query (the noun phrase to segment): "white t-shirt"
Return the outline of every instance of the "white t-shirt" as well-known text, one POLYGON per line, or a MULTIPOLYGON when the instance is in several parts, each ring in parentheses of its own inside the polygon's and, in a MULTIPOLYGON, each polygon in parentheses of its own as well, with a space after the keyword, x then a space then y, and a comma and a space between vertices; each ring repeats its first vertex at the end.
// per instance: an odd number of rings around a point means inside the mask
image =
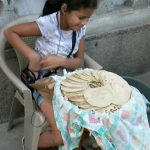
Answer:
MULTIPOLYGON (((56 13, 54 13, 37 19, 36 22, 38 25, 41 32, 42 36, 38 38, 35 44, 35 50, 42 56, 46 56, 50 54, 56 55, 64 57, 68 57, 67 56, 70 52, 72 48, 72 30, 68 31, 62 30, 60 29, 58 23, 60 19, 60 12, 58 12, 58 20, 57 17, 56 13)), ((76 42, 74 50, 72 54, 72 56, 78 51, 81 38, 85 35, 86 26, 85 26, 80 29, 80 30, 76 32, 76 42)))

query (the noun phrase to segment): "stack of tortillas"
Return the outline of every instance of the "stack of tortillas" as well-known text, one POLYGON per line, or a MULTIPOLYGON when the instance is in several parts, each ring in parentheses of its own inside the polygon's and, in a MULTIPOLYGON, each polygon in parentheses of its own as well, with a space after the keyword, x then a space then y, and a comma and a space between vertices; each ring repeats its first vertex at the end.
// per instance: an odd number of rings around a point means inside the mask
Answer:
POLYGON ((124 104, 130 100, 131 92, 131 88, 128 84, 123 78, 116 74, 103 70, 94 70, 90 69, 88 70, 84 69, 86 70, 80 70, 76 71, 69 76, 64 80, 61 83, 61 90, 64 96, 68 98, 69 101, 83 109, 90 109, 88 108, 101 112, 112 112, 118 109, 124 104))

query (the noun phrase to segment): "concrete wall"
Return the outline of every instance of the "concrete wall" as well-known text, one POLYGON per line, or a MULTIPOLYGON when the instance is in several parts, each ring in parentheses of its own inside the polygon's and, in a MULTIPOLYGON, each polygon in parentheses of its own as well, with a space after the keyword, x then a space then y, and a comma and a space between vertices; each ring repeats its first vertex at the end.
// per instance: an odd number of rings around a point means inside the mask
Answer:
MULTIPOLYGON (((146 72, 150 71, 150 49, 146 48, 150 46, 150 41, 149 43, 150 37, 150 25, 139 27, 135 28, 127 29, 120 30, 116 32, 112 32, 107 34, 103 34, 96 37, 91 37, 87 40, 86 45, 87 49, 87 53, 95 59, 100 64, 107 70, 114 72, 118 73, 116 74, 124 75, 137 76, 146 72)), ((149 75, 149 79, 150 81, 150 77, 149 75)))
POLYGON ((42 11, 44 3, 45 3, 45 0, 0 0, 3 5, 1 11, 2 9, 0 16, 0 27, 4 26, 4 25, 18 17, 26 15, 38 13, 42 11))
MULTIPOLYGON (((91 19, 87 29, 86 39, 86 47, 87 53, 97 61, 104 66, 105 69, 115 72, 122 75, 131 75, 135 76, 141 74, 146 73, 150 71, 150 48, 150 11, 149 7, 150 3, 150 0, 103 0, 99 6, 99 7, 91 19)), ((40 13, 46 0, 0 0, 0 28, 4 26, 9 22, 21 16, 27 15, 29 14, 40 13)), ((9 114, 11 102, 13 97, 14 89, 13 85, 9 82, 0 69, 0 123, 7 122, 9 114)), ((5 53, 9 54, 7 58, 9 66, 15 71, 17 64, 15 55, 10 51, 5 53)), ((147 82, 150 81, 150 76, 148 73, 148 78, 147 82)))
MULTIPOLYGON (((37 13, 40 13, 42 10, 44 4, 46 0, 0 0, 0 11, 1 9, 0 18, 0 27, 4 26, 7 23, 16 18, 20 16, 37 13)), ((136 9, 137 8, 148 7, 150 4, 150 0, 102 0, 102 1, 99 6, 99 7, 96 12, 94 16, 99 16, 99 15, 114 11, 127 8, 132 8, 136 9)))
MULTIPOLYGON (((145 9, 140 9, 124 11, 123 12, 119 10, 114 13, 108 14, 103 15, 100 19, 96 18, 89 23, 87 29, 87 35, 86 33, 87 40, 86 44, 87 52, 96 60, 106 69, 117 73, 121 75, 129 75, 136 76, 150 71, 150 41, 149 43, 150 37, 150 8, 143 8, 145 9)), ((149 78, 150 80, 150 75, 149 78)))

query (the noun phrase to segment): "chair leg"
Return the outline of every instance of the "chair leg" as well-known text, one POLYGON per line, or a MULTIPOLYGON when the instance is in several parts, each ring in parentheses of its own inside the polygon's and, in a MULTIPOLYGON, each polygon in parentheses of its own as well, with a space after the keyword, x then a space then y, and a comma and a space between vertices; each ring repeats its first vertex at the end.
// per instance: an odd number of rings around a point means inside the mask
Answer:
POLYGON ((17 99, 14 97, 12 102, 11 107, 9 118, 8 125, 8 131, 12 129, 13 123, 14 118, 15 120, 15 116, 18 104, 19 103, 17 99))
POLYGON ((33 116, 25 116, 24 130, 25 142, 25 150, 37 150, 38 144, 40 133, 41 133, 43 128, 43 124, 45 119, 41 113, 39 112, 34 112, 33 116))

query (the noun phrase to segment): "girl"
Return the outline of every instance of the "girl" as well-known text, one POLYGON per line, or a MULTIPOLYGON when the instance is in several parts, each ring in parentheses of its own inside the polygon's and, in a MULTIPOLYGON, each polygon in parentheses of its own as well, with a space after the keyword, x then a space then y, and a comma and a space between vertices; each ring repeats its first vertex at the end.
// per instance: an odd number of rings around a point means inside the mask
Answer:
MULTIPOLYGON (((39 18, 34 22, 27 23, 14 26, 7 29, 4 33, 7 39, 12 46, 17 49, 26 57, 29 62, 29 70, 36 72, 40 73, 40 78, 44 76, 49 70, 53 70, 58 67, 61 68, 74 69, 78 68, 82 66, 84 61, 84 44, 85 26, 87 23, 89 18, 98 5, 98 0, 60 0, 61 7, 59 11, 55 13, 39 18), (26 45, 21 38, 27 36, 41 36, 37 40, 35 44, 35 50, 26 45), (71 57, 67 59, 67 56, 71 50, 72 44, 72 33, 74 30, 76 33, 76 43, 71 57)), ((41 95, 35 91, 34 91, 33 95, 35 100, 48 121, 51 127, 52 131, 50 132, 45 132, 40 136, 39 140, 38 147, 52 147, 57 146, 63 144, 63 141, 60 132, 57 127, 54 117, 53 111, 52 104, 43 99, 41 95)))

